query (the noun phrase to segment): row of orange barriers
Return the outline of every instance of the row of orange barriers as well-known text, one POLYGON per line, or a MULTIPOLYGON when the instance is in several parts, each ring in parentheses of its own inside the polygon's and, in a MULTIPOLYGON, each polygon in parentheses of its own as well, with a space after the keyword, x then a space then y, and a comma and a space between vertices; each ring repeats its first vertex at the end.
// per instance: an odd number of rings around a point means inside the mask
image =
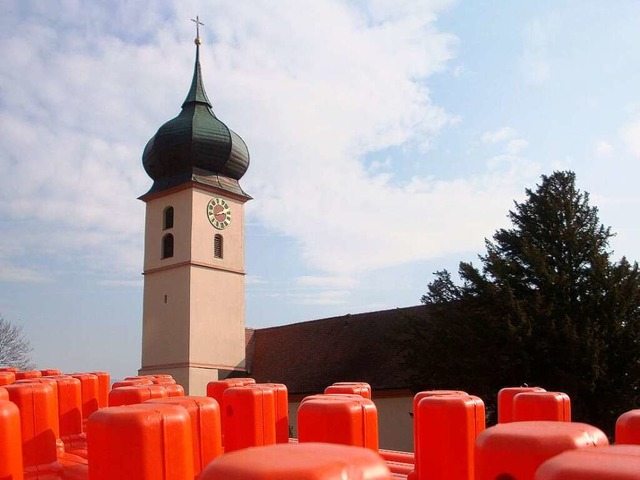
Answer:
POLYGON ((209 382, 206 397, 184 397, 184 390, 168 375, 133 376, 112 384, 106 371, 63 375, 57 370, 20 372, 8 368, 0 369, 0 479, 156 480, 217 479, 330 479, 493 480, 640 479, 640 409, 624 413, 616 424, 616 445, 610 445, 604 433, 591 425, 571 422, 571 401, 566 394, 535 387, 504 388, 498 395, 498 425, 486 428, 483 400, 462 391, 423 391, 414 397, 414 453, 379 450, 377 410, 367 383, 343 382, 328 387, 323 394, 306 397, 298 408, 298 439, 289 439, 288 391, 283 384, 256 384, 253 379, 233 379, 209 382))

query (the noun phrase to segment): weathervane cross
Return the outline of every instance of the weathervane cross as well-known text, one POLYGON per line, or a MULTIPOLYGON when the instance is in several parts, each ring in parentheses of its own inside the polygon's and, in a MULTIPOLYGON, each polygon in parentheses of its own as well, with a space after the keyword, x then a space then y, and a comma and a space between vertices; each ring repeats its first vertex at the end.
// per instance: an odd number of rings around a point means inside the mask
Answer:
POLYGON ((199 27, 200 25, 204 26, 204 23, 200 22, 199 20, 199 16, 195 16, 197 17, 194 19, 192 19, 190 20, 196 24, 197 32, 197 38, 199 38, 199 27))

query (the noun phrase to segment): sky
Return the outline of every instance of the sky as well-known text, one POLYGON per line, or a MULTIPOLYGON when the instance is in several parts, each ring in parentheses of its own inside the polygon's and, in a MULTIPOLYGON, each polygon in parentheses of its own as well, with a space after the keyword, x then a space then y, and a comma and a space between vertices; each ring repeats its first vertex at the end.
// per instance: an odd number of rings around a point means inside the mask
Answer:
POLYGON ((216 115, 246 141, 252 160, 241 186, 254 198, 246 208, 246 325, 254 328, 418 304, 436 270, 456 270, 459 261, 475 261, 496 229, 509 226, 506 213, 545 175, 559 169, 574 170, 579 188, 590 193, 602 221, 617 234, 610 244, 615 256, 640 259, 640 194, 636 185, 640 172, 640 2, 633 0, 541 0, 534 2, 426 0, 300 0, 75 1, 0 1, 0 315, 23 326, 38 367, 76 371, 109 370, 116 379, 135 374, 140 365, 144 204, 138 198, 152 186, 140 163, 144 146, 162 124, 177 115, 190 86, 195 54, 193 17, 203 21, 201 59, 205 87, 216 115))

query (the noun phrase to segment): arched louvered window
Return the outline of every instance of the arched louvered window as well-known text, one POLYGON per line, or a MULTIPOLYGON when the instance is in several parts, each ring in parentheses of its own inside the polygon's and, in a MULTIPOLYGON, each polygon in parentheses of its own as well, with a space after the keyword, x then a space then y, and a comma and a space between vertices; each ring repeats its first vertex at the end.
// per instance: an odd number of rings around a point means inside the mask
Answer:
POLYGON ((174 207, 170 206, 166 208, 165 209, 163 213, 163 230, 169 229, 173 228, 174 218, 174 207))
POLYGON ((162 259, 173 257, 174 253, 174 238, 172 234, 166 234, 162 239, 162 259))
POLYGON ((218 234, 217 233, 214 237, 214 258, 217 258, 222 259, 223 257, 223 239, 222 235, 218 234))

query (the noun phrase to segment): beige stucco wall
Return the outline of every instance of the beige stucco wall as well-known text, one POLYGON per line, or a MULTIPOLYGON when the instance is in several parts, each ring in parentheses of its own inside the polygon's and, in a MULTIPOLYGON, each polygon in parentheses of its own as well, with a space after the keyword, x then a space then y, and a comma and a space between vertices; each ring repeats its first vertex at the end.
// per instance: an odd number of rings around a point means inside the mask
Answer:
MULTIPOLYGON (((379 442, 380 448, 400 451, 413 452, 413 420, 411 415, 413 398, 409 392, 387 396, 376 396, 374 391, 373 399, 378 412, 379 434, 379 442)), ((289 418, 290 430, 294 438, 297 438, 298 433, 297 426, 297 412, 301 401, 293 401, 289 403, 289 418)))
POLYGON ((145 240, 142 373, 171 373, 191 395, 203 395, 208 382, 218 379, 218 369, 230 370, 243 367, 245 358, 244 303, 244 208, 242 200, 233 198, 220 191, 212 191, 191 187, 147 200, 145 240), (221 197, 228 203, 231 211, 231 223, 223 230, 214 229, 207 217, 207 204, 213 197, 221 197), (162 239, 168 232, 174 236, 174 257, 161 259, 162 239), (174 227, 163 231, 163 214, 168 205, 174 207, 174 227), (223 236, 223 258, 214 258, 214 237, 217 233, 223 236))
POLYGON ((414 448, 413 443, 413 419, 411 415, 413 397, 409 394, 405 396, 393 396, 376 398, 375 393, 373 399, 378 411, 378 415, 380 442, 380 448, 412 452, 414 448))

